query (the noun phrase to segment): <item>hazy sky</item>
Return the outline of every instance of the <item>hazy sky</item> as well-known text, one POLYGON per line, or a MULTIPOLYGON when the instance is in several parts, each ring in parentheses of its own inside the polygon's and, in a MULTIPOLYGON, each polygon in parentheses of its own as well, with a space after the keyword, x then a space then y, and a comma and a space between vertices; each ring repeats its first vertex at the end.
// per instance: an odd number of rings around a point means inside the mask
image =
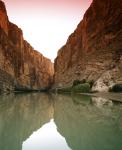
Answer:
POLYGON ((45 56, 49 58, 53 61, 57 54, 57 52, 66 42, 68 37, 76 28, 78 24, 81 20, 83 17, 83 15, 88 7, 89 7, 92 0, 2 0, 5 2, 9 18, 10 21, 18 25, 23 31, 24 37, 34 48, 34 49, 39 51, 45 56))

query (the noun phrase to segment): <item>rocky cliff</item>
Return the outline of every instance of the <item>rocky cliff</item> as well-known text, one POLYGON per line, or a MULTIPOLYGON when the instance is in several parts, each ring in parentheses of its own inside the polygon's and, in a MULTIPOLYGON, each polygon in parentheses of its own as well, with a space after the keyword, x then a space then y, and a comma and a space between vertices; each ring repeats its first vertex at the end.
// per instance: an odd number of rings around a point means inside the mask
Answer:
POLYGON ((86 12, 82 21, 78 25, 76 30, 72 33, 68 39, 66 44, 58 51, 58 55, 55 61, 55 66, 54 64, 55 72, 55 87, 61 87, 68 86, 72 85, 73 81, 77 79, 80 80, 84 79, 89 80, 94 80, 95 83, 93 87, 93 90, 103 91, 107 91, 109 86, 119 81, 120 83, 122 80, 122 13, 121 15, 122 7, 122 0, 93 0, 93 1, 90 7, 86 12))
POLYGON ((4 3, 0 0, 0 91, 4 91, 8 90, 9 91, 14 89, 15 88, 20 90, 23 89, 43 89, 47 88, 51 85, 54 71, 53 70, 53 63, 51 63, 51 61, 35 50, 33 48, 28 42, 24 40, 22 30, 19 28, 14 24, 9 21, 4 3))

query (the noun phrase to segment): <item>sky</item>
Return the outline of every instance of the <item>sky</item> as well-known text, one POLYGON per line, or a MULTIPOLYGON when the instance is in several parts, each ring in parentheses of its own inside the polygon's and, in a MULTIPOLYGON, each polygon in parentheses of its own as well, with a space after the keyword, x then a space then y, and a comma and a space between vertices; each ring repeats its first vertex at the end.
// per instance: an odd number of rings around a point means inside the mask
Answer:
POLYGON ((36 50, 40 52, 45 56, 51 59, 52 63, 57 55, 57 51, 65 44, 67 40, 69 35, 74 31, 79 23, 82 19, 85 12, 91 4, 92 0, 3 0, 5 3, 8 14, 9 20, 17 25, 23 30, 24 39, 28 41, 32 46, 36 50))

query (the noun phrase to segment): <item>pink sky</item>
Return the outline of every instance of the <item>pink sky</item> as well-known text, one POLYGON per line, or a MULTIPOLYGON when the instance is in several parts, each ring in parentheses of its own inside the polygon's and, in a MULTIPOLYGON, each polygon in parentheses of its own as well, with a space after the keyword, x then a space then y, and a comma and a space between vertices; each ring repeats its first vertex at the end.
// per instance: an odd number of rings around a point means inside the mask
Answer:
POLYGON ((57 54, 57 51, 65 44, 68 37, 76 28, 79 22, 81 21, 86 10, 89 7, 92 0, 2 0, 5 2, 9 18, 10 21, 18 25, 23 31, 24 37, 35 49, 39 51, 45 56, 49 58, 53 61, 57 54))

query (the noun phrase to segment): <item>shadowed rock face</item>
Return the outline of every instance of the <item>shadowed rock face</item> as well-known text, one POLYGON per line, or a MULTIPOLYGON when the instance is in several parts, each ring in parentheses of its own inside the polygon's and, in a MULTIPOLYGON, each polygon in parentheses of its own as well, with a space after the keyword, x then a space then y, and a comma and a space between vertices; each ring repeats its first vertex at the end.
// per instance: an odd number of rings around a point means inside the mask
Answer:
MULTIPOLYGON (((10 22, 9 21, 7 16, 6 9, 4 4, 1 0, 0 2, 0 71, 5 73, 4 74, 5 79, 6 78, 5 74, 10 75, 12 79, 13 77, 13 81, 12 85, 17 87, 19 90, 19 88, 30 89, 44 89, 49 87, 52 82, 54 70, 53 72, 53 64, 50 60, 46 58, 41 54, 35 50, 33 48, 28 42, 24 40, 22 30, 19 28, 14 24, 10 22)), ((11 90, 12 90, 11 85, 9 81, 9 78, 7 78, 5 83, 2 79, 1 75, 0 73, 1 84, 0 89, 5 91, 6 89, 11 90)))
POLYGON ((0 27, 4 30, 7 35, 8 33, 8 18, 6 10, 5 5, 1 0, 0 3, 0 27))
POLYGON ((54 64, 55 72, 55 86, 67 86, 71 85, 74 80, 77 79, 81 80, 83 79, 96 81, 93 90, 104 91, 108 90, 108 87, 117 82, 122 76, 122 28, 121 30, 122 24, 122 17, 121 13, 122 7, 122 0, 93 0, 93 1, 90 7, 86 12, 83 19, 79 24, 74 32, 69 37, 66 44, 59 50, 57 58, 55 60, 55 66, 54 64))

